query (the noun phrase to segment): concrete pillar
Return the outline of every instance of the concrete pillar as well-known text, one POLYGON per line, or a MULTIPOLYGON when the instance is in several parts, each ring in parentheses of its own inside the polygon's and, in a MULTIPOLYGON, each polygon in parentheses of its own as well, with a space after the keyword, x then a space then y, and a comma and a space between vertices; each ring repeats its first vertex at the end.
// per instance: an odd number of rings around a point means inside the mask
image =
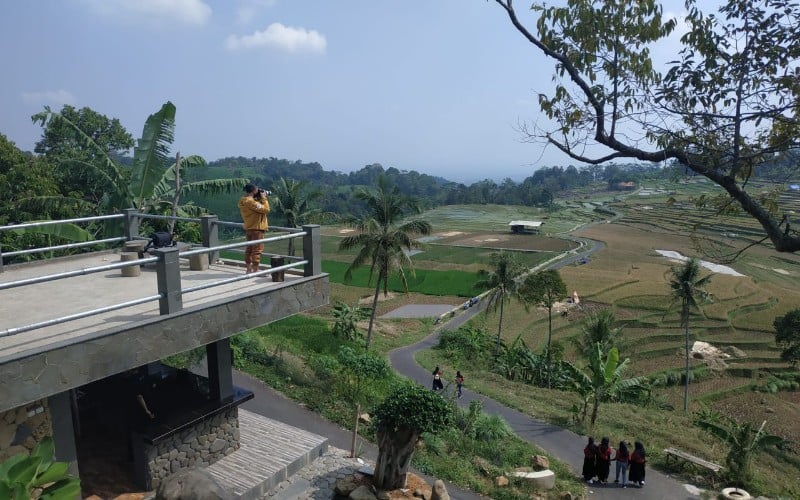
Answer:
POLYGON ((78 477, 79 473, 78 468, 77 454, 75 438, 75 431, 73 423, 70 391, 65 391, 48 397, 48 404, 51 416, 52 430, 52 436, 55 447, 55 460, 62 462, 69 462, 69 467, 68 472, 72 475, 78 477))
POLYGON ((158 291, 162 296, 159 302, 160 310, 160 314, 164 315, 176 312, 182 310, 181 279, 177 247, 164 247, 153 250, 153 252, 159 259, 156 264, 157 268, 157 275, 158 291))
MULTIPOLYGON (((202 241, 202 246, 209 248, 211 248, 219 245, 218 226, 218 216, 214 215, 204 215, 200 217, 202 241)), ((209 263, 212 264, 216 262, 219 258, 219 252, 215 251, 208 252, 209 263)))
POLYGON ((135 208, 129 208, 123 210, 125 217, 125 236, 127 240, 131 240, 136 238, 139 236, 139 232, 140 218, 138 212, 135 208))
POLYGON ((303 225, 302 228, 306 234, 303 240, 303 258, 308 261, 304 269, 304 276, 312 276, 321 274, 321 233, 319 225, 303 225))
POLYGON ((210 396, 212 400, 222 400, 233 395, 233 385, 232 378, 233 358, 230 343, 230 338, 226 338, 207 345, 206 348, 210 396))

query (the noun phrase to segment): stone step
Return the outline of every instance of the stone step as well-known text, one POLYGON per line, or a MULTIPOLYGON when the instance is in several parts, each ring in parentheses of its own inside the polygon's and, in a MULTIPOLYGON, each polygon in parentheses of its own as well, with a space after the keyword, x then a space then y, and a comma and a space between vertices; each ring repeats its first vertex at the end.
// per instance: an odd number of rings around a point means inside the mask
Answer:
POLYGON ((259 415, 239 408, 240 449, 209 466, 208 470, 221 485, 233 493, 235 497, 246 500, 262 498, 266 493, 278 484, 318 458, 327 450, 329 439, 259 415))

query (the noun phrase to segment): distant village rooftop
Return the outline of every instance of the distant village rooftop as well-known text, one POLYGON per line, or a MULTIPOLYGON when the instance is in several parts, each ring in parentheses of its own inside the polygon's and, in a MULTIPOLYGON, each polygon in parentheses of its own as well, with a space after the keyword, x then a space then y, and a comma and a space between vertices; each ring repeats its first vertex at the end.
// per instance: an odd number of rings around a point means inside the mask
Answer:
POLYGON ((538 232, 539 228, 542 226, 543 222, 541 221, 515 220, 508 223, 513 233, 523 233, 527 231, 534 232, 538 232))

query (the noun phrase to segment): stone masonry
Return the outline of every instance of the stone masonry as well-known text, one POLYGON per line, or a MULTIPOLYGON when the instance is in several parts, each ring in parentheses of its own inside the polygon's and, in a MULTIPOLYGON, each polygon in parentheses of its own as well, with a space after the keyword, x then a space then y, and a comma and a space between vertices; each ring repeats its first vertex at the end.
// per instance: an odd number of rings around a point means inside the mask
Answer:
POLYGON ((156 445, 145 445, 145 454, 147 458, 151 484, 151 489, 157 489, 164 478, 181 470, 197 466, 207 466, 228 455, 238 449, 240 445, 239 439, 240 435, 237 408, 232 408, 199 423, 194 427, 187 429, 156 445))
POLYGON ((45 436, 52 435, 52 422, 47 400, 45 399, 0 413, 0 463, 12 456, 22 453, 28 454, 45 436))

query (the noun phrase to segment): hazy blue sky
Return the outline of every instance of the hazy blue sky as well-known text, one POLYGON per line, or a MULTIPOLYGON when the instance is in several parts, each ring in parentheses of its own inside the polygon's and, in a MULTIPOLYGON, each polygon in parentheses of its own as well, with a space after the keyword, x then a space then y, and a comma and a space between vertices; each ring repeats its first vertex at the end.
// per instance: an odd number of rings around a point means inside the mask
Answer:
MULTIPOLYGON (((466 182, 487 178, 520 180, 540 166, 566 165, 571 162, 556 150, 520 142, 517 123, 538 119, 537 92, 551 89, 552 64, 530 47, 510 24, 504 12, 490 0, 373 1, 353 0, 21 0, 4 2, 0 10, 0 46, 4 47, 5 70, 0 81, 0 131, 28 151, 42 132, 29 118, 47 104, 58 110, 65 102, 116 117, 137 138, 147 116, 169 99, 177 105, 175 149, 185 154, 200 154, 208 160, 235 155, 317 161, 327 170, 350 171, 371 163, 428 173, 466 182)), ((517 6, 522 19, 533 21, 526 1, 517 6)))

